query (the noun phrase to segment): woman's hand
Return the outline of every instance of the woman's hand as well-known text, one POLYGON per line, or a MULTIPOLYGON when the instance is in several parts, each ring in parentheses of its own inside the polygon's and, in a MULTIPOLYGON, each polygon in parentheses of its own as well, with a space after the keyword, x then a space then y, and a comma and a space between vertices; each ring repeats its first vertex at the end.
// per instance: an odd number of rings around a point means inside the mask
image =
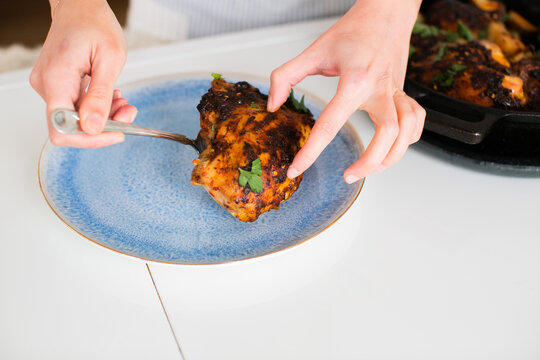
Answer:
POLYGON ((425 119, 425 110, 402 91, 407 66, 410 35, 419 10, 420 0, 359 0, 348 13, 297 57, 273 71, 267 110, 274 111, 285 102, 292 87, 309 75, 340 76, 337 92, 317 120, 306 143, 296 156, 288 170, 288 177, 294 178, 308 169, 356 109, 367 110, 375 126, 375 135, 362 157, 344 172, 345 182, 352 183, 374 172, 380 172, 398 161, 404 154, 409 145, 419 140, 425 119))
POLYGON ((30 76, 30 83, 46 102, 49 136, 53 144, 61 146, 84 147, 102 147, 124 141, 124 134, 117 132, 101 133, 107 118, 128 122, 133 121, 136 114, 136 108, 123 99, 119 91, 114 91, 114 84, 125 62, 126 56, 126 46, 121 27, 105 0, 51 0, 52 23, 41 53, 30 76), (75 135, 63 135, 55 131, 50 123, 50 116, 54 110, 59 108, 78 110, 81 120, 81 126, 85 134, 75 135))

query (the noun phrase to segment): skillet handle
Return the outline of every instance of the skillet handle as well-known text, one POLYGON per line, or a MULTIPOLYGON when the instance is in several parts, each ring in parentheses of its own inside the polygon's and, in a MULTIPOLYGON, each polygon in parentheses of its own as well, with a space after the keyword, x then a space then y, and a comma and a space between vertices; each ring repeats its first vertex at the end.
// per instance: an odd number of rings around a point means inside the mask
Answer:
MULTIPOLYGON (((487 113, 486 113, 480 121, 476 122, 465 121, 457 117, 453 116, 425 107, 426 113, 426 120, 424 128, 440 135, 454 139, 467 144, 475 145, 482 142, 492 126, 499 118, 487 113)), ((418 102, 423 106, 421 101, 418 102)))
POLYGON ((426 116, 425 129, 446 137, 471 145, 479 144, 489 132, 492 126, 501 116, 488 111, 477 111, 473 107, 461 106, 461 102, 436 93, 432 90, 416 85, 413 81, 407 80, 405 86, 405 92, 419 103, 426 111, 426 116), (442 107, 445 112, 439 111, 442 107), (464 117, 469 120, 463 120, 464 117))

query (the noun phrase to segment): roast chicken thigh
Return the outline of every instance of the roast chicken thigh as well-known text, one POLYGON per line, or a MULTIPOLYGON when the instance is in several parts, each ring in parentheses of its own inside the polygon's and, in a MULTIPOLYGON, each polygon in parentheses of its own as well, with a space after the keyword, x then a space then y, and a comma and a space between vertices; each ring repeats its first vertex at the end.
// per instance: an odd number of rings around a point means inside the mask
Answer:
POLYGON ((295 192, 302 180, 302 176, 290 180, 286 174, 288 168, 296 154, 304 144, 314 123, 313 115, 304 107, 298 109, 292 97, 278 111, 271 113, 266 111, 267 96, 246 82, 229 83, 219 77, 212 81, 212 86, 202 98, 198 106, 201 128, 199 136, 206 142, 206 148, 195 161, 191 180, 193 184, 203 186, 213 199, 241 221, 254 221, 264 212, 277 208, 295 192))

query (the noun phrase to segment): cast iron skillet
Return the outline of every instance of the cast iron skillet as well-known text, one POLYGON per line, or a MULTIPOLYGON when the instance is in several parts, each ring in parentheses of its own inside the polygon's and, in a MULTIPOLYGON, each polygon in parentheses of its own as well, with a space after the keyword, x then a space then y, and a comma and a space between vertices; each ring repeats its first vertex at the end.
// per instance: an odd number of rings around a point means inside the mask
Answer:
MULTIPOLYGON (((510 111, 480 106, 449 97, 419 83, 407 77, 404 88, 405 92, 423 106, 427 112, 425 129, 448 138, 472 145, 481 143, 490 132, 494 126, 503 122, 512 122, 516 126, 528 129, 540 130, 540 113, 534 112, 510 111)), ((509 7, 523 14, 527 14, 528 18, 536 23, 540 22, 540 2, 536 0, 515 0, 511 1, 504 1, 509 7)), ((422 11, 437 0, 423 0, 422 11)))
POLYGON ((540 112, 511 111, 481 106, 455 99, 438 92, 407 78, 404 87, 406 93, 417 101, 427 112, 425 129, 446 137, 468 144, 480 144, 497 122, 509 121, 522 127, 540 129, 540 112))

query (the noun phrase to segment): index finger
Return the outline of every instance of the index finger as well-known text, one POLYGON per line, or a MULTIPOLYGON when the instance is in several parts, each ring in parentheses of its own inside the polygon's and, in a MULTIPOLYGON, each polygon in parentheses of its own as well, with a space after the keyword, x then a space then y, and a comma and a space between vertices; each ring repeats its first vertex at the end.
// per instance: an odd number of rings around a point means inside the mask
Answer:
POLYGON ((368 86, 366 79, 366 74, 363 72, 358 74, 344 75, 340 78, 337 91, 335 95, 325 108, 316 122, 305 144, 297 154, 289 167, 287 174, 288 178, 294 178, 300 175, 311 166, 349 118, 365 101, 369 97, 368 86))

